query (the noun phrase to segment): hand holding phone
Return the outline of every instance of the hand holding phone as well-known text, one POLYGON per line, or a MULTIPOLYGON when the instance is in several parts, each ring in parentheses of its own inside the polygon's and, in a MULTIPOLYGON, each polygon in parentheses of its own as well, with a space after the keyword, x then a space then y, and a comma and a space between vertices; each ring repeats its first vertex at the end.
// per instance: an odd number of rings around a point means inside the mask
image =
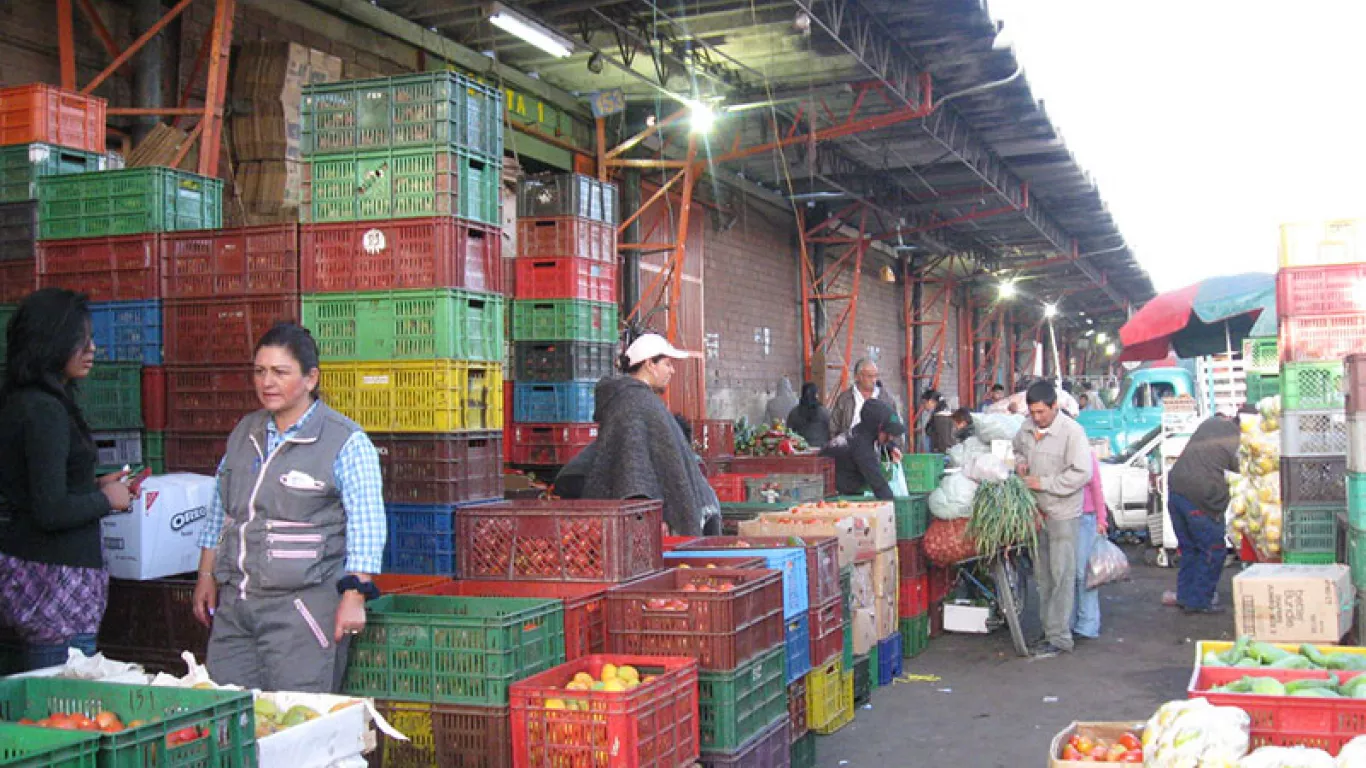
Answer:
POLYGON ((151 476, 152 472, 151 467, 145 467, 134 476, 131 476, 131 479, 127 481, 130 493, 135 497, 139 495, 141 483, 151 476))

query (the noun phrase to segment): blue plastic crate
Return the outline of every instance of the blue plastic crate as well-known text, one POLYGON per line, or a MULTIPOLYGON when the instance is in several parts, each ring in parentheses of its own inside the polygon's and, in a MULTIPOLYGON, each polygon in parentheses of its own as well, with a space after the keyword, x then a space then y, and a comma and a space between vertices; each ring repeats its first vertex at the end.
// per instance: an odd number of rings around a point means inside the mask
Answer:
POLYGON ((160 366, 163 360, 162 341, 162 302, 158 300, 151 301, 99 302, 91 304, 93 340, 96 346, 96 360, 110 362, 139 362, 145 365, 160 366))
POLYGON ((808 614, 785 620, 785 663, 786 683, 790 685, 811 671, 809 623, 808 614))
POLYGON ((585 423, 594 421, 596 382, 528 383, 518 382, 514 390, 514 421, 520 423, 585 423))
POLYGON ((382 567, 385 573, 451 576, 455 574, 455 553, 451 551, 418 551, 396 550, 386 545, 382 567))
POLYGON ((708 558, 713 557, 764 557, 767 568, 780 571, 783 575, 784 599, 784 617, 789 619, 806 615, 809 607, 809 600, 807 583, 806 552, 804 548, 760 549, 730 549, 676 550, 664 553, 665 559, 708 558))
POLYGON ((385 504, 388 528, 391 532, 416 534, 453 536, 455 532, 455 515, 458 507, 454 505, 429 505, 385 504))
POLYGON ((878 686, 889 686, 894 679, 901 676, 903 670, 902 653, 901 649, 902 637, 899 632, 895 632, 878 643, 878 686))

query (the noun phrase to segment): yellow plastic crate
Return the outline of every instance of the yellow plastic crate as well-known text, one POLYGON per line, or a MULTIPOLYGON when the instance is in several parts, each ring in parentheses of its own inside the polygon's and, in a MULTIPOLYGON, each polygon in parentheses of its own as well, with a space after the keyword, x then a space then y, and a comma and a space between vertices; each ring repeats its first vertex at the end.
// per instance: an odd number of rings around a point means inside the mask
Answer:
MULTIPOLYGON (((1202 666, 1202 661, 1206 653, 1211 652, 1221 653, 1233 648, 1234 643, 1229 641, 1198 641, 1196 645, 1195 664, 1196 671, 1202 666)), ((1330 653, 1343 653, 1353 655, 1366 655, 1366 647, 1345 646, 1317 643, 1313 646, 1319 649, 1331 649, 1330 653)), ((1284 644, 1272 643, 1275 648, 1293 653, 1299 653, 1299 644, 1284 644)))
POLYGON ((827 735, 834 733, 853 721, 855 711, 853 689, 853 672, 841 672, 839 685, 840 701, 840 708, 831 722, 822 728, 812 727, 812 731, 818 734, 827 735))
POLYGON ((441 433, 503 429, 503 372, 501 364, 446 360, 419 361, 335 362, 321 365, 321 387, 331 406, 352 419, 367 431, 441 433))
MULTIPOLYGON (((840 717, 843 701, 841 676, 843 672, 842 659, 837 658, 815 669, 806 676, 807 718, 808 727, 812 730, 828 727, 840 717)), ((852 708, 852 669, 850 673, 850 705, 852 708)))

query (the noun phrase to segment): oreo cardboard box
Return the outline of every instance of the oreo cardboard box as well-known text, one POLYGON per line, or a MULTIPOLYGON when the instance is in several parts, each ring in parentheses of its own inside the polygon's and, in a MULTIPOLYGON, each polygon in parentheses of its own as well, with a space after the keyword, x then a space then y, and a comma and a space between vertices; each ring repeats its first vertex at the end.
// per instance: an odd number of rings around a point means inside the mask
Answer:
POLYGON ((112 577, 133 580, 148 580, 195 571, 198 566, 200 551, 198 539, 213 499, 216 481, 213 477, 184 473, 148 477, 142 484, 140 493, 127 514, 111 514, 102 520, 102 545, 106 567, 112 577))

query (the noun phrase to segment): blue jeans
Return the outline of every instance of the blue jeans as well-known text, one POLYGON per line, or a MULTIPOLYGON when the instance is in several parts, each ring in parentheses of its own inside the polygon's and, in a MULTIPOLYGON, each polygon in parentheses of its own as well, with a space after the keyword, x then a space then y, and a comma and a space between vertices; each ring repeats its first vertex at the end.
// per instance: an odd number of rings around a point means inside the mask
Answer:
POLYGON ((68 648, 76 648, 88 656, 93 656, 96 652, 96 635, 92 633, 75 635, 65 644, 44 645, 26 644, 24 648, 23 666, 26 672, 65 664, 68 659, 68 648))
POLYGON ((1077 573, 1076 598, 1072 621, 1072 630, 1074 634, 1094 639, 1099 636, 1101 629, 1101 615, 1098 589, 1087 589, 1086 584, 1088 564, 1093 549, 1100 536, 1097 530, 1097 519, 1095 513, 1087 513, 1082 516, 1077 539, 1077 573))
POLYGON ((1168 509, 1177 538, 1181 555, 1178 573, 1177 602, 1182 606, 1192 609, 1209 609, 1218 585, 1226 556, 1225 531, 1221 516, 1197 509, 1194 504, 1180 494, 1171 493, 1168 502, 1168 509))

